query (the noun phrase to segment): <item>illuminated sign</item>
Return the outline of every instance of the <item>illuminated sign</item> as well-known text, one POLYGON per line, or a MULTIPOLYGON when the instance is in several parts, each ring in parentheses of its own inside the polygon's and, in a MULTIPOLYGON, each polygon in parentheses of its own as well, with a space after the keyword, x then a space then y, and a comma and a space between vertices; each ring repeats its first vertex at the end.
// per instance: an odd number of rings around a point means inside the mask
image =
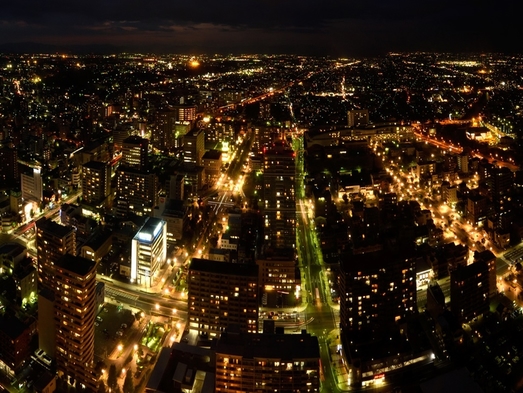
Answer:
POLYGON ((374 379, 381 379, 385 377, 385 374, 384 373, 380 373, 382 374, 374 375, 374 379))

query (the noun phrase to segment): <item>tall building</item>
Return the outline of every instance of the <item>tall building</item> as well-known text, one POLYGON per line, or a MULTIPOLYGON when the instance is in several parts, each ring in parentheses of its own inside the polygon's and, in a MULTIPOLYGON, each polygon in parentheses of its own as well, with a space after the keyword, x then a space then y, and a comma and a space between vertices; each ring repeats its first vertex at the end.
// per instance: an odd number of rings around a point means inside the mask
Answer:
POLYGON ((238 325, 241 332, 258 333, 258 266, 252 265, 223 262, 193 258, 189 267, 188 278, 188 320, 190 329, 195 330, 200 334, 206 333, 212 336, 218 336, 230 325, 238 325))
POLYGON ((192 163, 198 166, 202 165, 202 158, 205 152, 204 129, 199 128, 189 131, 183 138, 183 143, 184 163, 192 163))
POLYGON ((152 286, 154 278, 156 274, 166 261, 167 251, 167 229, 165 221, 150 216, 134 237, 131 244, 131 280, 140 285, 148 287, 152 286))
POLYGON ((490 282, 488 265, 483 259, 466 266, 460 266, 452 272, 450 278, 451 310, 459 322, 468 322, 488 311, 489 307, 489 294, 490 290, 489 285, 490 282))
POLYGON ((4 185, 18 183, 19 179, 18 165, 17 158, 18 160, 17 150, 13 148, 5 147, 0 147, 0 182, 4 185))
POLYGON ((21 186, 22 196, 25 201, 31 201, 39 203, 43 200, 43 183, 41 173, 41 167, 37 166, 31 167, 25 167, 23 172, 21 174, 21 186))
POLYGON ((219 338, 216 345, 216 357, 215 392, 320 392, 320 354, 318 338, 307 333, 297 334, 255 334, 235 333, 227 329, 219 338))
POLYGON ((82 178, 82 197, 86 204, 98 204, 104 201, 109 196, 111 189, 111 168, 105 163, 97 161, 91 161, 83 165, 82 178))
POLYGON ((485 250, 481 252, 475 251, 474 256, 474 263, 481 261, 485 262, 488 268, 489 286, 489 295, 491 298, 497 294, 496 273, 496 256, 489 250, 485 250))
POLYGON ((122 146, 122 158, 121 165, 126 165, 124 166, 131 167, 143 171, 147 170, 148 166, 148 153, 149 141, 145 139, 138 136, 130 136, 123 141, 122 146))
POLYGON ((491 167, 489 171, 486 180, 489 198, 493 206, 493 213, 497 227, 504 228, 508 228, 511 223, 511 219, 510 214, 511 208, 510 204, 512 192, 515 182, 514 173, 509 169, 505 167, 491 167))
POLYGON ((382 249, 372 252, 348 256, 342 263, 342 270, 340 274, 340 326, 343 332, 350 332, 376 329, 377 326, 385 327, 416 313, 417 309, 416 300, 416 279, 415 258, 411 250, 405 248, 401 250, 385 245, 382 249))
POLYGON ((366 108, 362 110, 349 110, 348 113, 348 127, 355 127, 367 125, 369 122, 369 112, 366 108))
POLYGON ((52 280, 54 293, 54 316, 56 327, 56 364, 59 375, 63 375, 71 382, 77 382, 92 391, 97 391, 97 379, 94 372, 94 327, 96 306, 95 301, 96 271, 96 263, 87 259, 67 254, 57 260, 55 266, 55 275, 52 280))
POLYGON ((178 105, 174 106, 175 116, 176 122, 192 122, 197 119, 196 118, 196 106, 194 105, 186 105, 180 104, 182 105, 178 105))
POLYGON ((130 212, 140 215, 151 215, 153 209, 157 204, 159 188, 157 176, 153 173, 144 172, 133 168, 129 168, 121 167, 117 173, 117 193, 116 208, 119 215, 124 215, 130 212))
POLYGON ((295 181, 295 154, 288 144, 283 140, 279 140, 273 144, 265 153, 263 174, 264 184, 264 236, 266 248, 295 248, 296 240, 295 224, 296 220, 295 181))
POLYGON ((36 222, 36 240, 39 289, 53 287, 53 278, 55 273, 55 269, 54 265, 56 261, 66 254, 76 255, 76 234, 74 228, 64 226, 43 217, 36 222))

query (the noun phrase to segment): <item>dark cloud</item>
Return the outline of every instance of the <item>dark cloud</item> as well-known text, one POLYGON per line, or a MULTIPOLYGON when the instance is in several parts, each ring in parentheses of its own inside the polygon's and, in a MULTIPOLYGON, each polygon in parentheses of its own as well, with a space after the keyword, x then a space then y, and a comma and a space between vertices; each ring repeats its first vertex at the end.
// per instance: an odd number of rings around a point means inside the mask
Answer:
POLYGON ((129 50, 144 50, 169 51, 183 48, 203 52, 216 52, 216 47, 223 51, 280 52, 287 49, 302 53, 310 52, 330 54, 344 54, 398 50, 443 50, 456 51, 479 50, 521 50, 516 1, 463 0, 226 0, 219 2, 212 0, 89 0, 21 0, 8 2, 0 8, 0 42, 32 41, 53 44, 114 44, 129 50))

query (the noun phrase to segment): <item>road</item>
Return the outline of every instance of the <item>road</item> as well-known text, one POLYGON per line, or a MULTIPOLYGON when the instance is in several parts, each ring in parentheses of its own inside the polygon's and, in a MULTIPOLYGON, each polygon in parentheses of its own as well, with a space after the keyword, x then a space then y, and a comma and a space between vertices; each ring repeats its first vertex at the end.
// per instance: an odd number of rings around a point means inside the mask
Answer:
POLYGON ((303 179, 303 141, 301 136, 294 144, 294 148, 297 152, 296 171, 297 224, 298 253, 302 278, 302 287, 305 291, 305 296, 301 299, 308 304, 304 311, 306 319, 312 320, 307 326, 308 333, 318 336, 322 368, 322 392, 339 392, 335 377, 336 371, 333 367, 329 347, 329 334, 339 326, 339 312, 330 306, 330 289, 325 278, 325 268, 323 264, 321 253, 314 230, 314 220, 308 216, 308 202, 305 198, 303 179))

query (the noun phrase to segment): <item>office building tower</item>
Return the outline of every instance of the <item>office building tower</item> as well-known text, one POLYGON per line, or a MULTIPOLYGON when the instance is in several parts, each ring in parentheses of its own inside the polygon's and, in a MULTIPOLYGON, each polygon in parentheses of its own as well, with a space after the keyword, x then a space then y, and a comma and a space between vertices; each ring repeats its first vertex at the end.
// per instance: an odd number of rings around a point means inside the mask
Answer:
POLYGON ((202 165, 202 158, 205 152, 204 130, 199 128, 194 130, 190 131, 183 137, 183 143, 184 163, 191 163, 199 166, 202 165))
POLYGON ((238 325, 241 332, 258 333, 258 266, 193 258, 190 265, 187 279, 188 283, 188 316, 189 328, 196 331, 200 334, 207 334, 211 336, 218 336, 230 325, 238 325))
POLYGON ((157 205, 159 187, 158 183, 158 179, 156 175, 152 173, 145 172, 132 168, 121 167, 117 172, 117 190, 116 209, 118 215, 125 215, 128 213, 133 213, 139 215, 151 215, 153 208, 157 205))
POLYGON ((366 108, 362 110, 349 110, 348 113, 348 127, 355 127, 364 126, 368 124, 369 122, 369 112, 366 108))
POLYGON ((41 203, 43 199, 43 183, 41 173, 41 167, 35 165, 31 167, 24 167, 21 176, 21 186, 22 196, 25 201, 30 201, 38 203, 41 203))
POLYGON ((295 154, 288 144, 283 140, 279 140, 271 145, 266 151, 264 157, 264 167, 263 171, 264 187, 263 193, 264 205, 264 236, 266 248, 295 248, 296 239, 295 224, 296 219, 295 182, 295 154))
POLYGON ((64 226, 43 217, 36 222, 36 240, 39 289, 53 287, 54 265, 56 261, 66 254, 76 255, 76 233, 74 228, 64 226))
POLYGON ((0 183, 3 185, 10 185, 16 183, 18 183, 19 179, 18 163, 17 161, 18 157, 16 149, 7 147, 0 147, 0 183))
POLYGON ((148 155, 149 141, 145 139, 138 136, 130 136, 123 141, 122 148, 122 156, 121 165, 137 169, 141 171, 146 171, 148 167, 148 155))
POLYGON ((450 277, 451 303, 451 310, 460 323, 468 322, 488 311, 489 307, 489 294, 490 290, 489 285, 489 271, 487 263, 481 260, 466 266, 460 266, 452 272, 450 277))
POLYGON ((297 334, 255 334, 237 333, 227 329, 217 341, 216 348, 215 392, 320 392, 320 354, 318 338, 307 333, 297 334))
POLYGON ((156 274, 166 261, 167 251, 167 230, 165 221, 150 216, 134 237, 131 244, 131 281, 142 286, 149 287, 153 285, 153 280, 156 274))
POLYGON ((55 266, 55 274, 52 280, 54 295, 54 316, 56 328, 56 365, 59 376, 64 376, 72 383, 76 382, 92 391, 97 391, 97 379, 94 372, 94 327, 96 306, 95 301, 96 271, 96 263, 87 259, 67 254, 57 260, 55 266))
POLYGON ((85 203, 91 205, 97 205, 101 203, 109 196, 111 189, 111 168, 105 163, 97 161, 91 161, 83 165, 82 176, 82 198, 85 203))

